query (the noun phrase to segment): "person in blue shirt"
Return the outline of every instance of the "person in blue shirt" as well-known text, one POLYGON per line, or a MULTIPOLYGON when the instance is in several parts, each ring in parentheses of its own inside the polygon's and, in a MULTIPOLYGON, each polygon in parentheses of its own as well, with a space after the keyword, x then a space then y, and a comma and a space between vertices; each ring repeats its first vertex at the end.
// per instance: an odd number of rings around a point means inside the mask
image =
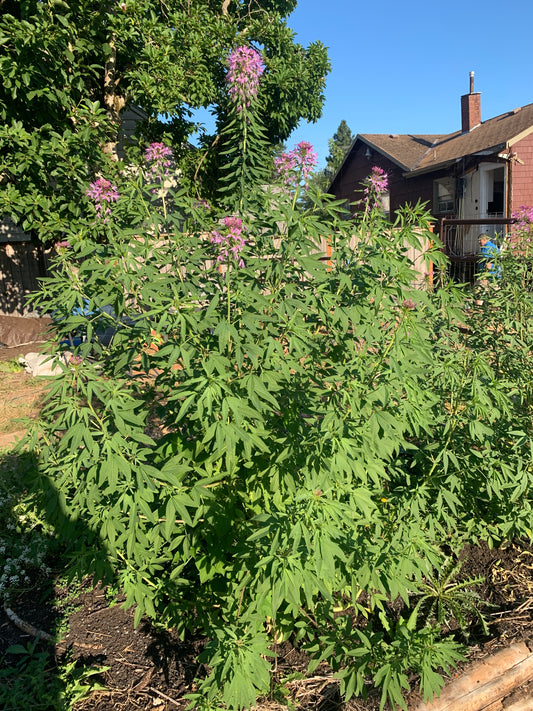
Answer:
POLYGON ((480 253, 482 260, 481 272, 484 272, 483 277, 498 278, 501 276, 501 267, 497 264, 500 253, 500 249, 491 239, 490 235, 485 233, 481 233, 478 238, 480 246, 480 253))

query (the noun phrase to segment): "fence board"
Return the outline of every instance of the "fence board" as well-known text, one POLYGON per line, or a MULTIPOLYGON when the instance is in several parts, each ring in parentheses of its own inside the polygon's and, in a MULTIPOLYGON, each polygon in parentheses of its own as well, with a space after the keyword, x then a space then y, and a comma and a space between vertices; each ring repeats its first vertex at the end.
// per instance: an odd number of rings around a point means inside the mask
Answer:
POLYGON ((26 314, 31 310, 27 303, 27 296, 32 292, 38 290, 40 277, 45 276, 45 272, 41 245, 28 241, 23 242, 0 242, 0 314, 21 316, 26 314))

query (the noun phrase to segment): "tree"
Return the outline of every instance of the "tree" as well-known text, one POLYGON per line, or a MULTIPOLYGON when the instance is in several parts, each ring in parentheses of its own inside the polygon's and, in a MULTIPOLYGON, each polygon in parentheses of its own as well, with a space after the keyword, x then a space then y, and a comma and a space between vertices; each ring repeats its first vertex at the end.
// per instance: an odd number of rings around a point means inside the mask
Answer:
MULTIPOLYGON (((328 140, 329 154, 326 158, 326 167, 316 171, 310 176, 309 183, 312 187, 320 192, 326 192, 334 175, 341 164, 355 137, 352 133, 345 120, 343 119, 332 138, 328 140)), ((303 205, 308 208, 313 204, 308 198, 303 197, 303 205)))
POLYGON ((328 145, 330 153, 326 158, 326 162, 327 166, 326 170, 330 181, 340 166, 355 137, 344 119, 340 123, 333 137, 328 141, 328 145))
MULTIPOLYGON (((319 41, 304 47, 294 42, 294 35, 285 21, 296 5, 296 0, 259 0, 253 3, 205 0, 168 0, 164 3, 153 0, 95 3, 91 1, 35 0, 0 0, 3 13, 0 23, 0 68, 4 81, 0 91, 0 214, 9 214, 26 229, 36 231, 43 240, 61 234, 69 222, 79 216, 88 179, 116 156, 116 144, 120 130, 122 110, 129 105, 141 106, 147 116, 143 129, 145 137, 173 143, 178 161, 183 157, 187 139, 196 128, 192 113, 195 108, 211 107, 217 118, 217 135, 228 118, 228 99, 225 83, 225 57, 234 46, 243 43, 260 47, 267 69, 261 90, 267 138, 273 142, 285 140, 301 119, 316 121, 321 115, 325 77, 330 68, 326 49, 319 41)), ((210 161, 199 155, 189 174, 197 178, 201 169, 219 170, 216 155, 220 148, 216 137, 204 136, 202 144, 210 148, 210 161)))

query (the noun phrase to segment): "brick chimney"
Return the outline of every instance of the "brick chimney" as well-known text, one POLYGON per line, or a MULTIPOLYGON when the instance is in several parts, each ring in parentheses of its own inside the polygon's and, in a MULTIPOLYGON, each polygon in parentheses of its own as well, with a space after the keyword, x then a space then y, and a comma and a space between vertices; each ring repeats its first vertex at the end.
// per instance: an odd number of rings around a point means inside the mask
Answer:
POLYGON ((470 93, 465 95, 461 96, 461 110, 462 132, 466 133, 470 131, 481 123, 480 93, 474 93, 474 72, 470 71, 470 93))

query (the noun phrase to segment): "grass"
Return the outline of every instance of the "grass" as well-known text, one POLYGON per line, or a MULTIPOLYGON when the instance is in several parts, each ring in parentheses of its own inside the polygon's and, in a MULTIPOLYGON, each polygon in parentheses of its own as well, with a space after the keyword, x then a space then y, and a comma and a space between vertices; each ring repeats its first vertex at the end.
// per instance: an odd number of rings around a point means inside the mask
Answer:
POLYGON ((0 362, 0 374, 5 373, 18 373, 24 371, 24 366, 20 363, 19 363, 17 359, 11 359, 7 361, 0 362))

